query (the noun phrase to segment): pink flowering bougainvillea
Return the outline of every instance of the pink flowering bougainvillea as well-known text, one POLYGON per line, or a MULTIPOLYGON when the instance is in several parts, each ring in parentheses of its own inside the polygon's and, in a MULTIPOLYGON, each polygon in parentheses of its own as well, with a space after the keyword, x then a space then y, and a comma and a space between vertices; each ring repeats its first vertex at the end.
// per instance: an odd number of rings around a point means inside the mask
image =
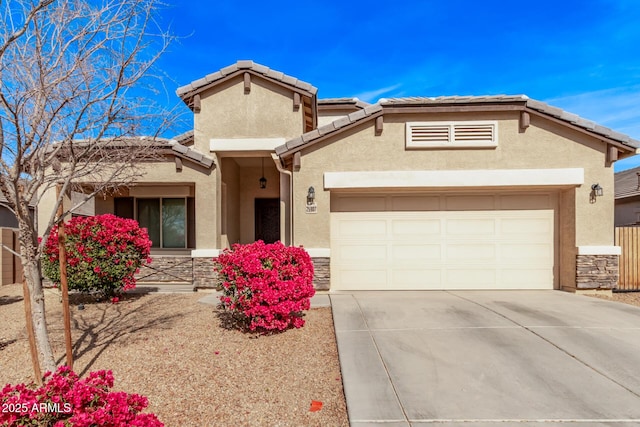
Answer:
POLYGON ((310 299, 315 293, 312 283, 313 277, 313 264, 307 252, 302 247, 288 247, 279 242, 268 244, 261 241, 244 245, 234 244, 231 249, 227 249, 215 259, 215 270, 223 277, 221 286, 223 294, 220 299, 223 308, 244 319, 243 326, 252 331, 268 332, 277 330, 281 331, 292 327, 299 328, 304 325, 302 310, 308 310, 310 306, 310 299))
MULTIPOLYGON (((109 296, 135 287, 135 274, 143 262, 151 262, 150 256, 151 243, 146 229, 140 228, 137 221, 107 214, 89 217, 76 217, 65 223, 66 238, 65 243, 67 259, 67 277, 69 289, 86 292, 91 291, 100 291, 109 296)), ((46 243, 43 264, 44 274, 55 283, 59 283, 60 279, 58 241, 58 229, 56 225, 52 230, 46 243)))
POLYGON ((109 391, 113 387, 114 379, 111 371, 92 371, 86 379, 81 379, 64 365, 54 373, 48 372, 44 378, 44 384, 37 389, 21 384, 14 386, 7 384, 0 392, 0 426, 90 427, 97 426, 122 427, 128 426, 147 427, 162 427, 163 425, 154 414, 141 413, 148 405, 148 399, 140 395, 109 391))

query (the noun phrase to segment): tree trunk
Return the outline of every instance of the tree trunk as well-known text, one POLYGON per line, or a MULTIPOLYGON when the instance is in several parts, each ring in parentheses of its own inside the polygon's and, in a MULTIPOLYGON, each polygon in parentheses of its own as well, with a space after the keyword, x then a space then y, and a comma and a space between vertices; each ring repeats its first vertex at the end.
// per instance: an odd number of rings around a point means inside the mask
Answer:
POLYGON ((35 337, 39 352, 39 357, 42 365, 43 371, 55 371, 56 367, 54 356, 50 343, 46 324, 45 301, 40 270, 38 262, 29 261, 23 264, 23 269, 30 293, 32 310, 32 318, 35 337))

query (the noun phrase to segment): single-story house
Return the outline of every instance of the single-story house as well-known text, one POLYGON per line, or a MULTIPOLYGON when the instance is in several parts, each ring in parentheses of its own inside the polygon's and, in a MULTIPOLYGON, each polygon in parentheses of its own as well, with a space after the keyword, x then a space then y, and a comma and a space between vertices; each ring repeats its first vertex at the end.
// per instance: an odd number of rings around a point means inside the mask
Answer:
POLYGON ((140 274, 153 281, 193 282, 196 287, 213 285, 212 259, 230 245, 258 240, 304 246, 314 260, 316 288, 336 290, 435 289, 560 289, 569 291, 616 287, 619 249, 614 244, 614 161, 635 154, 640 141, 525 96, 454 96, 383 99, 373 105, 352 98, 318 99, 315 86, 251 61, 240 61, 177 89, 177 93, 193 113, 193 131, 166 142, 168 155, 157 163, 145 165, 146 173, 131 189, 95 199, 94 213, 111 213, 135 218, 150 231, 154 245, 152 271, 140 274))
POLYGON ((615 174, 615 227, 628 226, 640 226, 640 167, 636 167, 631 169, 619 172, 615 174))

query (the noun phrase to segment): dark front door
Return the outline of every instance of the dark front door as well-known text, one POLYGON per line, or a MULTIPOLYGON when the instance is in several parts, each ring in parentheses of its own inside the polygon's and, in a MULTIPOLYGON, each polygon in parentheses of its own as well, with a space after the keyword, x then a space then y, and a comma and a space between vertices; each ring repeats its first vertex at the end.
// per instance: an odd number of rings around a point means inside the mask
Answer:
POLYGON ((273 243, 280 240, 280 202, 278 198, 262 198, 260 199, 255 199, 255 240, 262 240, 266 243, 273 243))

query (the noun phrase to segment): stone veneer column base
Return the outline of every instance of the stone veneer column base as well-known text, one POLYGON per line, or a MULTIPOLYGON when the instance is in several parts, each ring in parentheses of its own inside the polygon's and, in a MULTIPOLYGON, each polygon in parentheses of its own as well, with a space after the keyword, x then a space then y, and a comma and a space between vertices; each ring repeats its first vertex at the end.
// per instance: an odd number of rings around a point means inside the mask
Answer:
MULTIPOLYGON (((168 284, 175 283, 191 283, 195 289, 216 289, 221 282, 219 275, 214 270, 213 257, 165 256, 152 256, 152 263, 141 267, 136 279, 138 284, 164 283, 168 284)), ((330 284, 330 257, 313 257, 314 273, 313 284, 315 289, 321 291, 329 290, 330 284)), ((49 280, 45 279, 45 284, 53 285, 49 280)))
POLYGON ((193 259, 193 284, 195 289, 215 289, 221 282, 218 274, 214 270, 213 257, 198 257, 193 259))
POLYGON ((193 278, 193 271, 192 258, 189 256, 177 256, 151 255, 152 260, 151 264, 144 264, 140 267, 140 271, 135 276, 137 283, 143 284, 146 283, 191 283, 193 278))
POLYGON ((576 255, 576 292, 581 292, 591 290, 609 290, 617 288, 619 275, 619 255, 576 255))
POLYGON ((313 284, 315 289, 322 291, 329 290, 330 286, 330 257, 312 257, 312 260, 314 268, 314 275, 313 284))

